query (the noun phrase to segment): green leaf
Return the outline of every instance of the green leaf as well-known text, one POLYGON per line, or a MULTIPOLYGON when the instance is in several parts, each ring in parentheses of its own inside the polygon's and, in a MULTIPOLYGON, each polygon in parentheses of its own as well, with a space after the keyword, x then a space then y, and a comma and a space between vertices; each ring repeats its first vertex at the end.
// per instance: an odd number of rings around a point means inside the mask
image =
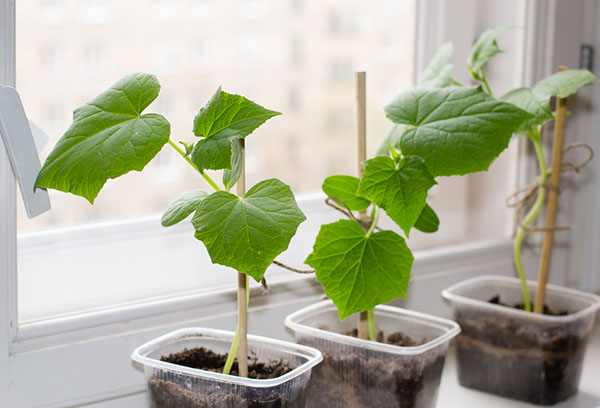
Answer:
POLYGON ((108 179, 114 179, 132 170, 141 171, 152 158, 158 153, 169 138, 170 130, 169 122, 159 114, 140 114, 158 95, 160 87, 155 75, 137 73, 128 75, 117 82, 104 92, 74 111, 72 124, 56 145, 46 160, 37 178, 36 187, 51 188, 81 196, 93 203, 98 194, 108 179))
POLYGON ((416 155, 423 158, 433 177, 442 176, 461 175, 473 172, 486 170, 494 159, 507 147, 511 136, 531 115, 511 104, 490 97, 478 87, 460 87, 462 88, 424 89, 414 89, 401 94, 385 107, 387 117, 396 123, 402 123, 414 126, 405 132, 400 141, 400 147, 403 155, 416 155))
POLYGON ((400 226, 407 236, 414 225, 426 204, 427 192, 436 182, 429 172, 423 160, 416 156, 404 156, 397 166, 390 157, 377 157, 366 161, 364 173, 359 186, 358 193, 383 208, 393 221, 400 226))
POLYGON ((440 221, 437 215, 434 211, 429 205, 425 205, 417 221, 414 226, 418 230, 425 233, 433 233, 438 230, 440 221))
MULTIPOLYGON (((510 29, 510 27, 504 26, 496 27, 488 29, 482 33, 473 47, 467 61, 467 65, 475 76, 489 59, 502 52, 498 46, 496 39, 510 29)), ((479 79, 476 75, 474 78, 479 79)))
POLYGON ((538 82, 533 88, 535 92, 548 97, 554 96, 560 98, 565 98, 577 92, 578 89, 584 85, 590 83, 597 82, 597 78, 588 70, 575 69, 559 72, 551 75, 538 82))
POLYGON ((269 119, 281 113, 269 110, 249 100, 242 96, 226 93, 219 88, 208 103, 201 109, 194 119, 194 126, 193 130, 195 135, 202 138, 195 144, 191 158, 193 163, 202 171, 206 169, 231 169, 232 141, 244 138, 269 119))
POLYGON ((377 305, 406 295, 412 264, 414 259, 403 238, 391 231, 376 232, 368 238, 360 225, 352 220, 341 220, 334 223, 321 226, 312 251, 305 262, 316 270, 316 277, 323 286, 326 294, 332 299, 338 310, 340 319, 344 319, 353 313, 370 310, 377 305))
POLYGON ((357 211, 364 211, 369 207, 370 201, 360 196, 357 192, 359 184, 359 179, 355 177, 344 175, 336 175, 326 178, 322 186, 323 191, 330 197, 337 198, 347 205, 350 210, 357 211))
POLYGON ((231 169, 226 169, 223 171, 222 180, 225 188, 228 192, 232 186, 237 182, 241 174, 243 163, 243 157, 241 144, 240 140, 235 140, 237 141, 232 142, 231 169))
POLYGON ((408 127, 405 125, 397 124, 393 124, 388 131, 382 143, 377 151, 376 156, 389 156, 389 149, 388 145, 394 147, 398 147, 400 139, 408 127))
POLYGON ((549 96, 546 96, 530 88, 519 88, 509 92, 500 98, 502 100, 511 103, 532 115, 532 118, 524 121, 516 132, 517 133, 523 133, 535 126, 541 125, 554 118, 549 105, 549 96))
POLYGON ((161 219, 162 226, 166 227, 174 225, 178 223, 186 218, 197 209, 201 201, 205 199, 208 195, 208 193, 202 190, 194 190, 185 193, 180 196, 170 204, 161 219))
POLYGON ((440 88, 449 86, 452 82, 453 70, 453 66, 450 61, 451 56, 453 51, 453 47, 452 43, 446 43, 440 47, 420 77, 418 82, 417 87, 422 88, 440 88))
POLYGON ((204 243, 213 262, 233 268, 252 277, 258 282, 277 255, 286 250, 300 223, 307 219, 298 207, 293 194, 287 185, 276 179, 268 179, 260 182, 251 188, 242 199, 228 192, 218 191, 205 198, 200 204, 192 220, 196 232, 195 236, 204 243))
POLYGON ((509 92, 500 99, 511 103, 534 116, 523 123, 517 132, 522 133, 532 128, 532 127, 541 125, 553 119, 554 117, 549 105, 551 96, 555 96, 561 98, 565 98, 575 93, 581 86, 598 81, 596 77, 590 72, 586 70, 567 70, 552 75, 540 81, 532 88, 519 88, 509 92))

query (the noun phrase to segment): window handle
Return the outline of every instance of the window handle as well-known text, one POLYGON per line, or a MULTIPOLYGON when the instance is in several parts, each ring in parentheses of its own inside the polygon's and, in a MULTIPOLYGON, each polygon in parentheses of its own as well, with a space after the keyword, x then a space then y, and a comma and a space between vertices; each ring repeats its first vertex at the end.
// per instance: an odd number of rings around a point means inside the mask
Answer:
MULTIPOLYGON (((36 179, 41 167, 40 160, 31 129, 18 92, 13 87, 3 86, 0 89, 0 132, 15 176, 19 185, 28 217, 32 218, 45 212, 50 209, 50 202, 46 189, 34 189, 36 179)), ((40 136, 40 144, 44 143, 45 136, 39 128, 33 127, 40 136)))

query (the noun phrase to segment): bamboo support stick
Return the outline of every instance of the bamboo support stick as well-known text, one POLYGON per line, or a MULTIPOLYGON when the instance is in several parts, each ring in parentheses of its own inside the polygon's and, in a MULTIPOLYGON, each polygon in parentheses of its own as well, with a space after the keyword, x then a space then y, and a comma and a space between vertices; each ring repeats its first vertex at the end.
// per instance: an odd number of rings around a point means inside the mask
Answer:
MULTIPOLYGON (((363 163, 366 159, 366 72, 355 72, 356 91, 357 111, 357 130, 358 152, 357 160, 358 162, 358 177, 361 178, 363 174, 364 168, 363 163)), ((366 339, 369 337, 368 328, 368 311, 359 312, 358 325, 358 337, 362 339, 366 339)), ((364 219, 366 216, 366 210, 359 213, 359 219, 364 219)))
MULTIPOLYGON (((543 238, 539 271, 534 304, 534 313, 543 313, 547 278, 551 259, 551 255, 553 243, 553 229, 555 226, 555 222, 560 181, 560 174, 562 159, 564 131, 566 119, 566 99, 558 98, 556 100, 555 124, 553 146, 551 167, 550 186, 546 210, 545 232, 543 238)), ((564 71, 568 67, 560 66, 558 71, 564 71)))
MULTIPOLYGON (((239 348, 238 355, 239 377, 248 377, 248 362, 247 331, 247 289, 248 291, 247 275, 238 271, 238 291, 237 295, 238 311, 239 348)), ((245 194, 245 140, 240 138, 239 142, 241 147, 242 163, 242 168, 240 176, 236 184, 236 190, 238 197, 243 197, 245 194)))

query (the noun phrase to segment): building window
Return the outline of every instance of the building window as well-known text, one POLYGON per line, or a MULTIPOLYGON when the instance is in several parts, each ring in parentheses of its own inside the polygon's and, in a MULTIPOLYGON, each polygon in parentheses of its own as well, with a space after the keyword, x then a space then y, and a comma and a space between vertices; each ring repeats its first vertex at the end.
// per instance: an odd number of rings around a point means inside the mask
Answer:
POLYGON ((65 8, 63 4, 63 0, 42 0, 41 4, 39 9, 40 19, 43 24, 47 24, 51 25, 63 23, 65 18, 65 8))
POLYGON ((358 17, 356 14, 349 12, 336 11, 329 12, 328 21, 328 30, 330 34, 357 34, 360 30, 358 17))
POLYGON ((152 16, 155 21, 173 21, 181 16, 181 0, 152 0, 152 16))
POLYGON ((107 23, 110 17, 109 0, 79 0, 79 20, 84 23, 88 24, 92 24, 107 23))

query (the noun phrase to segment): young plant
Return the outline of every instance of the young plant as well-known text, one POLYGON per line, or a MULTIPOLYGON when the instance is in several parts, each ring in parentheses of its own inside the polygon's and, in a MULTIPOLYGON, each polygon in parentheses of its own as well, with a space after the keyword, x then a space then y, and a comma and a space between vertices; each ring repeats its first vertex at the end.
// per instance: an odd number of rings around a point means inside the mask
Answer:
POLYGON ((170 124, 161 114, 142 112, 158 97, 160 86, 155 76, 142 73, 136 73, 125 77, 92 100, 74 111, 72 124, 56 145, 46 160, 38 176, 36 187, 57 189, 84 197, 92 204, 107 180, 116 178, 133 170, 141 171, 167 143, 172 146, 190 166, 211 185, 214 191, 194 190, 182 195, 170 205, 162 218, 162 225, 171 226, 194 214, 191 221, 195 230, 195 237, 203 242, 213 262, 233 268, 239 272, 238 301, 240 314, 236 336, 224 372, 228 374, 236 354, 238 340, 242 344, 239 361, 241 375, 247 375, 245 344, 245 315, 247 307, 247 275, 260 282, 267 268, 282 251, 286 250, 299 225, 306 219, 288 186, 276 178, 261 181, 245 192, 244 169, 244 139, 266 121, 280 113, 266 109, 242 96, 226 93, 219 88, 208 103, 198 112, 193 123, 193 131, 198 141, 189 144, 181 142, 181 147, 170 138, 170 124), (223 189, 205 173, 206 169, 223 170, 223 189), (238 182, 238 196, 228 192, 238 182))
MULTIPOLYGON (((535 221, 544 206, 548 185, 548 173, 542 145, 541 130, 543 125, 555 119, 555 115, 550 108, 550 101, 552 97, 565 98, 577 92, 581 86, 598 81, 596 77, 587 70, 564 70, 541 80, 532 87, 523 87, 512 90, 499 98, 518 107, 531 114, 531 118, 522 123, 515 133, 525 135, 531 142, 535 151, 540 173, 536 200, 524 217, 519 223, 515 237, 513 250, 515 265, 521 281, 525 310, 532 311, 521 255, 522 246, 528 227, 535 221)), ((487 82, 484 70, 485 63, 494 56, 502 52, 496 42, 497 37, 506 32, 509 27, 495 27, 487 30, 480 36, 471 53, 468 60, 468 67, 473 79, 484 84, 488 94, 492 95, 491 88, 487 82)))
POLYGON ((416 88, 402 93, 384 108, 387 116, 395 124, 387 137, 385 150, 380 149, 381 155, 364 162, 364 173, 360 179, 343 175, 331 176, 324 181, 323 190, 329 197, 328 201, 350 218, 322 226, 306 263, 315 268, 317 277, 336 306, 341 320, 356 312, 367 312, 370 339, 375 341, 377 337, 372 309, 377 305, 406 295, 412 264, 414 258, 405 241, 413 227, 425 232, 436 232, 440 220, 427 202, 428 190, 435 185, 438 177, 460 175, 487 170, 492 161, 507 147, 511 136, 533 116, 511 103, 493 98, 480 87, 465 87, 447 88, 452 82, 452 67, 448 61, 453 47, 448 44, 443 46, 425 71, 416 88), (377 223, 382 209, 404 233, 404 237, 392 230, 379 230, 377 223), (369 217, 360 217, 354 213, 370 209, 369 217))
POLYGON ((362 178, 338 175, 327 178, 322 188, 337 208, 351 218, 322 226, 313 249, 306 262, 315 268, 317 277, 337 307, 341 320, 356 312, 368 311, 370 340, 377 340, 372 308, 378 304, 406 295, 413 257, 402 236, 392 231, 378 231, 379 211, 384 210, 408 238, 412 227, 429 234, 438 230, 439 218, 426 202, 428 190, 435 184, 438 177, 460 175, 487 170, 492 161, 505 149, 514 133, 526 134, 534 145, 541 171, 541 181, 536 202, 519 226, 515 239, 514 253, 516 267, 523 284, 523 294, 527 310, 531 310, 520 254, 525 230, 534 220, 542 208, 546 191, 547 172, 541 144, 540 131, 542 125, 554 118, 549 106, 551 96, 563 98, 574 93, 583 85, 597 80, 588 70, 570 70, 551 75, 530 88, 519 88, 495 99, 485 74, 485 62, 502 52, 495 41, 509 27, 496 27, 483 32, 468 56, 467 67, 472 77, 481 86, 467 87, 454 80, 450 59, 453 49, 449 43, 441 47, 421 76, 416 88, 401 94, 384 108, 388 118, 394 122, 375 158, 366 161, 362 178), (371 208, 368 220, 359 218, 353 213, 371 208))

